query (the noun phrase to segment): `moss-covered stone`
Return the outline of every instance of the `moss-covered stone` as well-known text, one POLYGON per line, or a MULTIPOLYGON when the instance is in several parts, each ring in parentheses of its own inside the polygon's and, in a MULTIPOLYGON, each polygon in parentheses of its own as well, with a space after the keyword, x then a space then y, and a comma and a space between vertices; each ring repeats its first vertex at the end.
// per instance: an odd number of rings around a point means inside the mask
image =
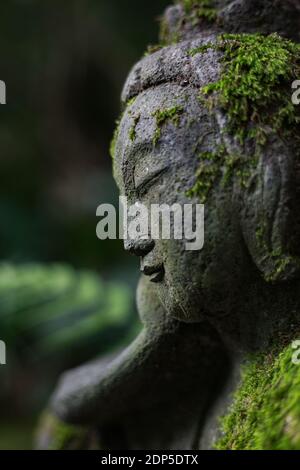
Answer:
POLYGON ((271 253, 267 242, 268 238, 268 230, 266 221, 263 215, 261 217, 261 221, 257 227, 255 233, 257 243, 258 247, 265 255, 265 260, 269 259, 272 263, 271 264, 272 268, 264 273, 264 278, 266 282, 271 283, 278 281, 285 272, 286 268, 291 264, 298 265, 299 263, 298 259, 287 254, 283 253, 282 248, 273 249, 271 253))
POLYGON ((218 181, 224 189, 232 181, 234 176, 236 176, 239 183, 242 188, 247 187, 251 172, 252 167, 256 165, 256 161, 251 159, 246 159, 239 155, 229 155, 224 145, 220 145, 215 152, 204 152, 199 155, 200 164, 196 172, 196 181, 193 187, 186 193, 187 197, 192 198, 196 196, 203 205, 206 202, 210 192, 218 181))
POLYGON ((185 26, 194 27, 203 22, 211 25, 218 21, 218 12, 214 5, 213 0, 174 0, 175 5, 180 5, 182 8, 181 12, 178 16, 177 23, 170 28, 168 22, 165 17, 162 18, 160 24, 160 31, 159 36, 160 40, 160 44, 164 46, 176 43, 180 41, 182 37, 182 33, 185 27, 185 26))
POLYGON ((258 226, 257 226, 255 234, 256 236, 257 243, 260 249, 265 250, 263 251, 268 252, 268 247, 266 242, 267 228, 266 222, 263 218, 258 226))
POLYGON ((213 6, 213 0, 180 0, 176 3, 182 4, 186 16, 185 20, 190 22, 193 24, 198 24, 199 20, 203 19, 209 22, 214 22, 217 17, 217 10, 213 6))
POLYGON ((50 450, 86 450, 89 446, 89 441, 90 433, 88 429, 82 427, 69 425, 61 421, 52 414, 47 412, 42 415, 38 431, 39 439, 44 440, 43 446, 48 448, 50 450))
POLYGON ((224 65, 220 80, 203 88, 202 92, 208 99, 211 106, 217 105, 225 111, 228 117, 229 125, 228 131, 239 139, 242 144, 248 136, 259 145, 263 146, 267 141, 268 133, 290 134, 295 131, 300 121, 299 110, 291 103, 291 83, 300 73, 300 45, 281 37, 277 34, 266 35, 254 34, 227 34, 219 37, 216 45, 212 46, 224 53, 223 61, 224 65))
POLYGON ((138 124, 140 119, 140 115, 138 115, 133 117, 133 123, 131 128, 130 129, 129 133, 129 137, 132 142, 134 142, 136 138, 136 128, 138 124))
POLYGON ((172 122, 173 125, 177 127, 179 124, 180 116, 183 112, 183 108, 180 106, 175 106, 173 107, 168 109, 162 110, 157 110, 153 115, 153 116, 156 120, 156 128, 153 140, 153 144, 156 145, 158 142, 161 136, 161 132, 162 128, 168 121, 172 122))
POLYGON ((213 187, 215 182, 221 175, 222 162, 226 155, 226 150, 224 146, 220 146, 215 152, 204 152, 199 155, 200 164, 196 172, 196 181, 194 186, 186 193, 187 197, 193 198, 194 196, 198 197, 201 203, 205 203, 207 199, 209 193, 213 187))
POLYGON ((274 282, 278 280, 285 271, 286 267, 290 265, 291 263, 295 263, 300 264, 297 260, 297 258, 284 254, 281 249, 276 249, 278 250, 273 250, 270 256, 274 263, 274 267, 272 271, 266 275, 265 276, 265 280, 268 282, 274 282))
POLYGON ((212 49, 216 46, 211 42, 208 43, 203 45, 192 49, 189 51, 189 55, 193 57, 194 56, 200 53, 205 53, 210 49, 212 49))
POLYGON ((119 131, 120 120, 119 118, 116 122, 116 126, 114 132, 113 137, 110 144, 110 155, 112 159, 114 159, 115 153, 115 151, 116 143, 119 131))
MULTIPOLYGON (((136 97, 134 97, 127 101, 125 108, 118 119, 116 120, 114 133, 110 145, 110 155, 112 159, 114 159, 116 143, 118 136, 120 123, 125 112, 125 111, 133 105, 136 99, 136 97)), ((130 138, 134 137, 135 139, 135 128, 138 122, 139 118, 139 116, 135 126, 130 130, 130 138)))
POLYGON ((262 354, 252 357, 244 368, 241 384, 235 395, 232 407, 229 413, 222 421, 223 436, 216 445, 217 450, 300 450, 300 366, 293 361, 294 350, 290 344, 279 351, 262 354))
POLYGON ((158 43, 160 44, 152 44, 148 45, 147 49, 144 55, 145 56, 147 56, 154 53, 159 51, 160 50, 164 47, 162 43, 158 43))
MULTIPOLYGON (((224 147, 212 153, 205 153, 200 156, 200 165, 196 174, 197 181, 192 189, 187 193, 190 197, 198 195, 201 202, 205 202, 215 182, 222 178, 223 183, 228 184, 235 175, 242 188, 246 188, 253 172, 256 167, 262 148, 267 144, 269 134, 278 134, 286 138, 297 135, 297 127, 300 121, 299 109, 294 106, 291 101, 291 83, 300 72, 300 46, 275 34, 265 36, 258 34, 227 34, 219 37, 216 43, 209 43, 189 51, 191 56, 213 49, 223 52, 223 59, 224 65, 219 81, 204 87, 199 97, 200 101, 206 103, 209 108, 219 107, 225 112, 228 120, 228 127, 226 131, 240 142, 242 151, 244 142, 248 139, 252 142, 253 154, 246 157, 239 155, 228 155, 224 147)), ((281 273, 289 260, 275 253, 275 272, 270 275, 270 281, 281 273)))

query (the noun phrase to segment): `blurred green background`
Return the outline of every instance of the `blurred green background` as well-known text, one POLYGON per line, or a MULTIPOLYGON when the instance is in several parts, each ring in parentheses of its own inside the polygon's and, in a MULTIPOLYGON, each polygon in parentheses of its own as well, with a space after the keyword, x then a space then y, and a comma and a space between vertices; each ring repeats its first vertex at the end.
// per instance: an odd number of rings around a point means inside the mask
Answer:
POLYGON ((139 329, 134 302, 134 289, 138 276, 138 261, 124 253, 121 241, 99 241, 96 237, 96 208, 101 202, 118 204, 118 194, 111 172, 111 163, 108 150, 119 108, 119 98, 124 81, 130 68, 142 55, 148 44, 157 42, 159 15, 170 2, 166 0, 139 1, 111 0, 6 0, 0 6, 0 79, 7 83, 7 105, 0 108, 0 337, 7 344, 7 366, 0 366, 0 449, 23 449, 32 447, 32 435, 38 415, 45 405, 58 376, 62 371, 127 343, 139 329))

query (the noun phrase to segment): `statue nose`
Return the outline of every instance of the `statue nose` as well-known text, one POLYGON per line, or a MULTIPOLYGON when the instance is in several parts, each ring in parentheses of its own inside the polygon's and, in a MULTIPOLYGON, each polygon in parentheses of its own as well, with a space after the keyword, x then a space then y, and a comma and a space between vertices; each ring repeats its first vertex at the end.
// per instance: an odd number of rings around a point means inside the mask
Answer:
POLYGON ((124 243, 125 250, 130 252, 130 253, 140 257, 143 256, 147 255, 151 250, 153 250, 155 243, 152 239, 146 240, 139 239, 137 240, 125 240, 124 243))

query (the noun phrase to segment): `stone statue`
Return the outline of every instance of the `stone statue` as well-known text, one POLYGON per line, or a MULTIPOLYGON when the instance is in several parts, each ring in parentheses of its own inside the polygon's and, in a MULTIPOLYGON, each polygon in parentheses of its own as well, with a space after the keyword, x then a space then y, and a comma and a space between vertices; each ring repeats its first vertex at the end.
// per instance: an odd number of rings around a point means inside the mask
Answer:
MULTIPOLYGON (((142 277, 137 290, 137 302, 143 330, 136 340, 117 356, 102 359, 65 374, 51 400, 50 411, 63 422, 97 431, 97 441, 102 448, 155 449, 210 449, 216 446, 234 449, 239 441, 250 447, 243 424, 237 429, 227 421, 226 429, 220 425, 220 416, 236 412, 234 403, 239 400, 234 393, 241 386, 241 370, 250 353, 269 357, 272 347, 280 345, 275 357, 299 334, 300 288, 299 208, 300 197, 299 132, 299 110, 291 104, 292 82, 300 77, 299 21, 300 7, 297 0, 184 0, 167 9, 162 21, 161 44, 151 50, 130 72, 122 94, 123 112, 112 147, 115 178, 122 195, 126 195, 130 203, 141 202, 146 204, 205 203, 205 245, 202 251, 186 251, 181 240, 132 240, 125 243, 125 249, 141 258, 142 277)), ((282 429, 291 422, 293 426, 291 441, 300 448, 300 416, 294 416, 291 408, 291 416, 282 417, 282 429)), ((49 439, 42 430, 39 441, 39 447, 49 447, 49 439)), ((281 430, 270 447, 279 445, 281 430)))

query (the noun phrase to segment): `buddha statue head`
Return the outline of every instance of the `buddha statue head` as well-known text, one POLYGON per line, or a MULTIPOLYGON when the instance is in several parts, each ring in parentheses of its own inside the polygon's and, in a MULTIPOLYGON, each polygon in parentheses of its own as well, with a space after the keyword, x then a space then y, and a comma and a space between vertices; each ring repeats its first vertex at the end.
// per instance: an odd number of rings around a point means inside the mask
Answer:
POLYGON ((185 436, 188 449, 195 448, 194 430, 200 431, 199 417, 209 417, 208 409, 217 396, 222 398, 219 385, 231 373, 233 358, 239 364, 242 350, 256 349, 274 337, 275 321, 282 322, 276 332, 285 333, 285 327, 299 333, 300 285, 300 173, 299 136, 300 108, 293 103, 292 96, 300 74, 299 21, 299 0, 181 0, 167 10, 162 20, 161 45, 152 49, 130 72, 122 93, 123 112, 112 145, 114 175, 122 196, 126 196, 128 204, 149 208, 153 205, 181 206, 203 204, 205 208, 204 247, 200 250, 188 250, 185 239, 144 238, 144 233, 125 239, 125 248, 140 258, 142 277, 137 290, 137 303, 144 329, 132 344, 113 359, 100 360, 69 373, 63 378, 51 402, 52 409, 61 419, 74 424, 96 424, 98 429, 121 419, 122 429, 129 429, 129 435, 151 443, 151 448, 156 448, 157 435, 165 441, 171 435, 173 449, 178 436, 185 436), (291 323, 287 313, 294 315, 299 324, 291 323), (131 419, 124 427, 126 415, 131 419))
POLYGON ((255 0, 183 0, 167 10, 162 20, 161 45, 153 49, 131 70, 122 93, 123 112, 114 138, 113 161, 115 178, 121 193, 132 204, 139 202, 147 207, 153 204, 205 204, 205 242, 202 251, 188 251, 184 240, 146 240, 139 237, 125 241, 125 248, 140 257, 144 283, 150 283, 170 316, 185 322, 193 322, 236 314, 239 307, 257 289, 279 289, 298 278, 300 271, 300 246, 298 242, 300 233, 300 170, 297 128, 300 112, 292 102, 292 83, 300 77, 299 21, 299 7, 297 1, 255 0))

